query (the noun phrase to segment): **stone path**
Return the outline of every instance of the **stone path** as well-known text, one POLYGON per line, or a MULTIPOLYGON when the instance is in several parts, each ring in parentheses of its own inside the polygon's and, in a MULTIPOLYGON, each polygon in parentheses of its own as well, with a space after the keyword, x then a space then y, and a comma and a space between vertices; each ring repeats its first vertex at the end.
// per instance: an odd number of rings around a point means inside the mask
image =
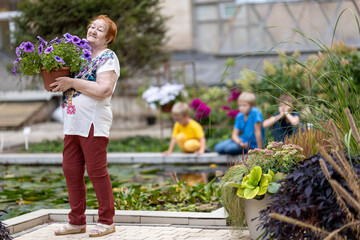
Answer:
MULTIPOLYGON (((249 233, 248 231, 240 231, 232 232, 229 228, 221 229, 209 229, 197 227, 185 227, 163 226, 137 226, 131 225, 125 226, 116 226, 116 232, 112 234, 103 237, 91 238, 92 239, 105 240, 186 240, 233 240, 237 239, 244 240, 250 240, 249 233)), ((57 223, 53 223, 51 224, 45 224, 32 229, 33 231, 26 233, 15 238, 15 240, 67 240, 90 239, 87 234, 79 234, 63 236, 55 236, 52 232, 61 224, 57 223)), ((93 226, 88 225, 87 229, 88 233, 93 226)))

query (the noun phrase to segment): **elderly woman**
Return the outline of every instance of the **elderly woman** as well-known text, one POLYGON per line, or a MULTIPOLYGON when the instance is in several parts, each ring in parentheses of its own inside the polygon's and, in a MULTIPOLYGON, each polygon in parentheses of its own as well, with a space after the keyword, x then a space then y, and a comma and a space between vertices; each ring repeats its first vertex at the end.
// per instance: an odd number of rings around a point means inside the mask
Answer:
POLYGON ((67 185, 71 210, 69 214, 69 223, 55 230, 55 235, 62 235, 86 232, 86 218, 85 214, 86 204, 86 189, 84 181, 85 165, 96 194, 99 206, 98 213, 99 217, 98 224, 90 231, 89 236, 94 237, 106 235, 115 231, 113 219, 115 213, 112 186, 107 168, 107 154, 106 150, 108 143, 109 132, 112 121, 112 113, 110 107, 110 100, 115 88, 116 82, 120 74, 120 68, 118 59, 115 53, 106 47, 115 41, 117 30, 116 24, 106 16, 100 15, 90 22, 87 33, 87 40, 91 48, 91 61, 76 74, 74 78, 66 77, 59 77, 51 86, 54 92, 63 92, 62 104, 64 123, 64 133, 63 170, 67 185))

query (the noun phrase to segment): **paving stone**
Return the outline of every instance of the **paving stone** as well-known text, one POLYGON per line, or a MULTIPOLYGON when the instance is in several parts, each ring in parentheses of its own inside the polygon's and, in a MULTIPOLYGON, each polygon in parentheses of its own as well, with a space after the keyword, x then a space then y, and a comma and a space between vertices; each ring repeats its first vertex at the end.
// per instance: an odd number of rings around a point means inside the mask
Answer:
MULTIPOLYGON (((97 240, 170 240, 230 240, 235 239, 250 240, 248 231, 237 231, 234 235, 230 229, 210 229, 194 228, 176 227, 142 226, 130 225, 128 226, 116 226, 116 232, 106 236, 97 238, 97 240)), ((58 223, 53 223, 51 224, 43 225, 30 230, 19 236, 19 233, 15 239, 16 240, 76 240, 89 239, 88 233, 78 234, 63 236, 55 236, 53 231, 62 224, 58 223)), ((89 232, 93 225, 87 225, 87 232, 89 232)))

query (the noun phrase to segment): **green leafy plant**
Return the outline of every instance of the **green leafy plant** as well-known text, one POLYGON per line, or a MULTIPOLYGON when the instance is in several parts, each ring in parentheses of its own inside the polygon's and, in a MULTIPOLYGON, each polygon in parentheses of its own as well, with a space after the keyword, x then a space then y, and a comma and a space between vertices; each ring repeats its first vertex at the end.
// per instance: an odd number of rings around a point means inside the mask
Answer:
POLYGON ((280 187, 280 183, 277 182, 284 178, 285 174, 279 172, 275 174, 269 169, 267 174, 263 174, 260 166, 256 166, 251 169, 250 173, 243 178, 242 184, 236 183, 231 183, 225 184, 225 186, 237 188, 237 195, 241 198, 250 199, 262 197, 267 193, 272 194, 276 193, 280 187))
MULTIPOLYGON (((202 183, 187 187, 184 181, 175 184, 171 181, 165 182, 159 182, 159 175, 164 171, 157 166, 150 166, 145 164, 121 165, 112 164, 108 166, 109 175, 112 181, 113 192, 115 200, 122 204, 118 205, 116 209, 142 210, 185 211, 193 211, 206 212, 211 211, 220 207, 220 192, 219 183, 214 181, 207 184, 202 183)), ((69 209, 66 183, 61 166, 21 166, 9 165, 11 166, 0 165, 0 207, 7 212, 0 218, 5 219, 14 217, 40 209, 59 208, 69 209)), ((97 209, 98 205, 94 190, 89 177, 85 174, 86 198, 86 204, 88 209, 97 209)))
POLYGON ((136 184, 132 184, 128 186, 124 185, 119 188, 115 189, 115 202, 116 209, 125 210, 147 210, 152 211, 156 210, 179 211, 197 211, 208 212, 218 208, 220 201, 220 196, 219 183, 212 181, 206 184, 204 183, 198 183, 188 187, 185 181, 181 181, 176 184, 170 183, 166 185, 156 184, 142 185, 136 184))
POLYGON ((274 193, 279 189, 279 185, 278 181, 284 178, 295 166, 294 165, 305 158, 301 154, 302 149, 296 145, 285 145, 282 143, 274 142, 270 142, 265 149, 255 149, 249 152, 248 159, 246 162, 240 161, 236 165, 229 168, 223 177, 220 186, 222 195, 221 196, 223 204, 229 215, 229 221, 232 226, 237 227, 242 227, 245 223, 245 215, 241 198, 259 198, 263 197, 265 193, 274 193), (252 172, 249 172, 250 168, 252 172))
POLYGON ((14 68, 12 71, 16 76, 16 72, 20 72, 23 75, 33 76, 35 74, 40 72, 40 68, 44 67, 48 72, 54 69, 65 67, 70 67, 70 72, 78 72, 81 66, 91 59, 91 48, 85 39, 81 39, 77 36, 73 36, 68 33, 65 33, 64 38, 58 39, 57 37, 49 42, 45 41, 42 37, 38 36, 39 40, 35 43, 29 42, 29 41, 21 43, 16 49, 17 58, 14 62, 14 68))
POLYGON ((301 105, 300 97, 310 95, 310 92, 315 90, 309 87, 307 71, 302 66, 303 64, 297 60, 300 56, 300 51, 295 51, 291 56, 282 51, 278 51, 278 62, 275 63, 265 60, 263 69, 264 71, 258 83, 254 87, 254 91, 259 94, 257 101, 263 105, 260 108, 265 118, 272 115, 276 112, 278 107, 277 102, 279 96, 284 93, 284 90, 288 92, 288 95, 298 99, 299 105, 301 105))

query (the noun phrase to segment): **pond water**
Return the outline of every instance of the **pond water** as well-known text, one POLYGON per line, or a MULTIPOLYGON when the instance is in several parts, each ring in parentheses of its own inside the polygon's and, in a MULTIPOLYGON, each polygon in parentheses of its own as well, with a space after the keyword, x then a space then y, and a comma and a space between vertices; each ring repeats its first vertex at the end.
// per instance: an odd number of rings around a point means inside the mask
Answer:
MULTIPOLYGON (((53 208, 69 208, 68 203, 68 198, 65 179, 63 175, 62 166, 25 166, 13 165, 11 166, 0 166, 0 208, 9 212, 1 217, 2 220, 40 209, 53 208)), ((169 177, 167 173, 174 172, 178 173, 180 178, 182 173, 196 173, 203 172, 207 173, 209 180, 214 179, 216 170, 226 171, 226 166, 206 166, 162 165, 154 165, 134 164, 132 165, 109 165, 108 169, 112 181, 114 193, 120 189, 135 185, 169 185, 169 177)), ((87 208, 97 208, 97 202, 91 182, 85 172, 85 179, 87 191, 87 208)), ((217 203, 218 197, 209 196, 209 199, 213 199, 217 203)))

